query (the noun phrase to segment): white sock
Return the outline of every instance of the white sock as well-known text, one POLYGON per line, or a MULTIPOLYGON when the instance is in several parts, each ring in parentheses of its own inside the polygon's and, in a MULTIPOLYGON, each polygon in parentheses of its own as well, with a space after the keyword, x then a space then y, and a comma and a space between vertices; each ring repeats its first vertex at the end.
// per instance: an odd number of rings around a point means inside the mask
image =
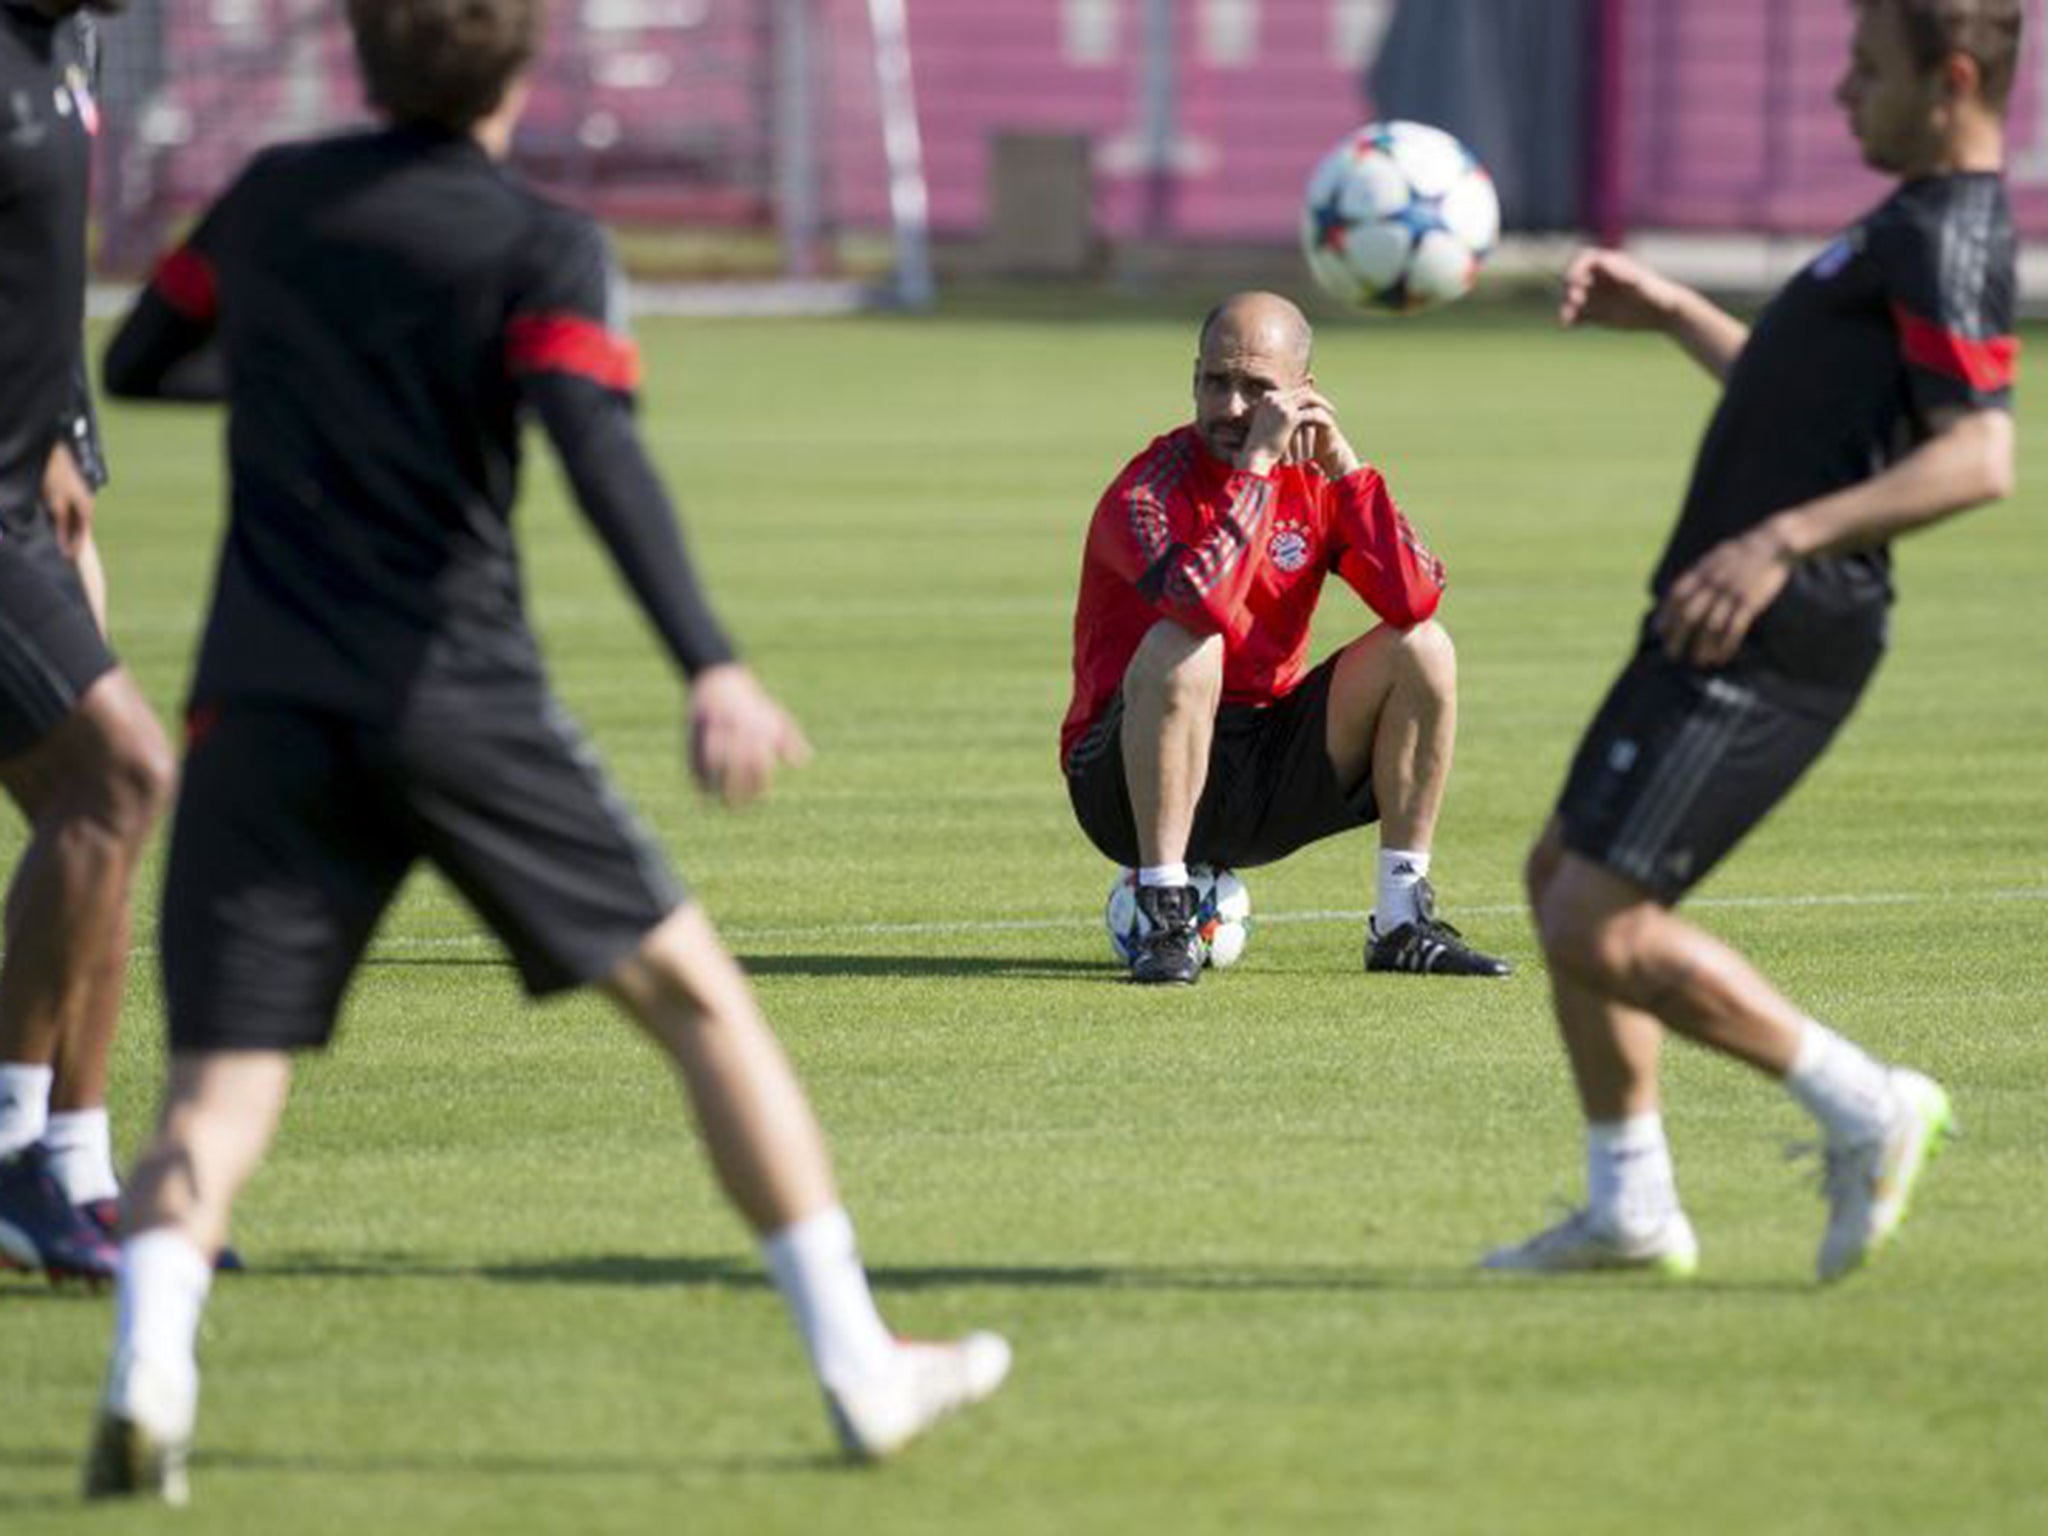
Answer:
POLYGON ((1373 920, 1376 932, 1386 934, 1415 920, 1419 914, 1416 890, 1429 872, 1431 857, 1428 851, 1402 850, 1382 847, 1378 852, 1376 898, 1373 920))
POLYGON ((113 1163, 108 1114, 104 1106, 92 1109, 50 1113, 43 1139, 51 1154, 53 1172, 73 1204, 118 1198, 119 1186, 113 1163))
POLYGON ((829 1388, 844 1387, 879 1376, 895 1365, 897 1344, 877 1312, 855 1244, 854 1229, 844 1208, 837 1206, 786 1227, 762 1240, 763 1253, 777 1288, 788 1307, 821 1383, 829 1388))
POLYGON ((1142 887, 1160 887, 1187 886, 1190 882, 1186 862, 1179 862, 1154 866, 1140 866, 1137 871, 1138 884, 1142 887))
POLYGON ((43 1138, 48 1119, 48 1101, 54 1075, 51 1066, 0 1062, 0 1157, 11 1156, 43 1138))
POLYGON ((1587 1154, 1589 1209, 1596 1222, 1611 1229, 1629 1232, 1650 1232, 1679 1209, 1673 1166, 1660 1115, 1654 1112, 1611 1122, 1590 1123, 1587 1128, 1587 1154))
POLYGON ((117 1365, 125 1358, 148 1362, 151 1376, 183 1405, 185 1424, 165 1426, 174 1431, 188 1431, 191 1407, 197 1400, 196 1344, 200 1319, 210 1288, 214 1268, 208 1256, 174 1227, 155 1227, 123 1243, 117 1278, 114 1354, 117 1365))
POLYGON ((1811 1018, 1804 1019, 1795 1062, 1784 1080, 1788 1092, 1821 1123, 1830 1144, 1855 1144, 1881 1138, 1890 1128, 1894 1108, 1888 1069, 1850 1041, 1811 1018))

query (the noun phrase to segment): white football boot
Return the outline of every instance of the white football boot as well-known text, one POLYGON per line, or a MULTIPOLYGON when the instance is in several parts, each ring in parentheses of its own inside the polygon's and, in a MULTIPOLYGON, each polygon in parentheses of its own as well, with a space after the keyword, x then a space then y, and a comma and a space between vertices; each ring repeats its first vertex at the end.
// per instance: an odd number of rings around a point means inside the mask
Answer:
POLYGON ((1677 1280, 1694 1275, 1698 1264, 1698 1242, 1687 1217, 1674 1208, 1655 1228, 1642 1232, 1623 1230, 1595 1220, 1590 1210, 1581 1209, 1522 1243, 1497 1249, 1480 1260, 1481 1268, 1524 1273, 1560 1273, 1621 1270, 1647 1271, 1677 1280))
POLYGON ((1830 1210, 1817 1261, 1818 1278, 1823 1284, 1840 1279, 1861 1267, 1886 1245, 1906 1217, 1912 1192, 1923 1170, 1955 1128, 1949 1097, 1939 1084, 1918 1072, 1895 1068, 1888 1073, 1893 1106, 1892 1125, 1884 1136, 1866 1143, 1826 1148, 1822 1188, 1830 1210))
POLYGON ((898 1341, 897 1367, 884 1377, 849 1388, 826 1389, 826 1404, 844 1450, 858 1460, 878 1460, 897 1453, 944 1418, 992 1395, 1005 1380, 1013 1360, 1008 1342, 994 1333, 976 1332, 950 1342, 898 1341))
POLYGON ((127 1497, 155 1498, 175 1508, 186 1505, 189 1495, 186 1467, 196 1413, 197 1373, 186 1381, 123 1350, 117 1351, 110 1365, 85 1470, 83 1492, 88 1499, 127 1497))

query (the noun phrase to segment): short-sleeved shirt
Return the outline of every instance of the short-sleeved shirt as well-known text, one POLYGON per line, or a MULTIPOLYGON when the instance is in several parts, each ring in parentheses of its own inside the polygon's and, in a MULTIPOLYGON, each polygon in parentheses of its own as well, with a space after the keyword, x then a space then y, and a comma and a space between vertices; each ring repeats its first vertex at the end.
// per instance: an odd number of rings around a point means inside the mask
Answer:
POLYGON ((0 519, 35 516, 48 455, 76 412, 81 369, 90 142, 98 120, 91 89, 90 31, 83 16, 57 22, 20 4, 0 3, 0 519))
POLYGON ((1217 460, 1190 424, 1157 439, 1128 463, 1099 499, 1087 535, 1074 623, 1073 692, 1060 734, 1062 762, 1115 696, 1136 649, 1152 625, 1166 618, 1197 634, 1220 634, 1224 641, 1223 699, 1227 703, 1263 706, 1288 695, 1306 676, 1310 625, 1327 576, 1337 574, 1384 620, 1404 628, 1431 617, 1445 588, 1444 568, 1400 511, 1379 471, 1366 465, 1333 482, 1312 466, 1285 465, 1261 476, 1217 460))
MULTIPOLYGON (((1996 175, 1967 173, 1911 180, 1826 247, 1764 309, 1737 360, 1701 446, 1680 520, 1652 578, 1653 595, 1661 598, 1680 574, 1710 549, 1792 506, 1853 486, 1887 469, 1933 436, 1941 412, 2009 407, 2018 347, 2013 335, 2016 245, 2003 185, 1996 175)), ((1891 591, 1889 550, 1879 547, 1804 560, 1744 643, 1745 658, 1795 682, 1823 688, 1857 686, 1883 643, 1891 591)))
POLYGON ((614 267, 600 229, 585 217, 547 201, 493 161, 474 140, 390 128, 275 149, 260 156, 151 279, 159 296, 187 318, 216 326, 229 381, 232 514, 191 696, 198 703, 257 700, 327 711, 376 724, 448 711, 532 710, 544 689, 537 644, 525 620, 521 576, 510 522, 520 461, 521 379, 540 371, 568 372, 624 393, 637 385, 638 356, 623 332, 614 267))

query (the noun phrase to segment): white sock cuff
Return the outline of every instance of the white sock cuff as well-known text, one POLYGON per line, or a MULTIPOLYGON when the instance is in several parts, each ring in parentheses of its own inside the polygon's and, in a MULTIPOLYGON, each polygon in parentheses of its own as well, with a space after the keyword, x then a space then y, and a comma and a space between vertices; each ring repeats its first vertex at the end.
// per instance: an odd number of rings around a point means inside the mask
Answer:
POLYGON ((1417 878, 1426 877, 1431 866, 1431 853, 1426 850, 1408 850, 1383 847, 1378 852, 1379 870, 1382 875, 1389 878, 1411 875, 1417 878))
POLYGON ((1840 1037, 1820 1022, 1810 1017, 1801 1017, 1796 1054, 1787 1076, 1796 1081, 1808 1081, 1828 1058, 1840 1037))
POLYGON ((50 1114, 43 1140, 50 1153, 52 1170, 71 1202, 80 1203, 117 1198, 119 1193, 118 1177, 114 1168, 108 1111, 104 1106, 50 1114))
POLYGON ((122 1274, 129 1276, 147 1275, 151 1281, 173 1285, 182 1291, 203 1296, 210 1288, 214 1268, 209 1256, 175 1227, 163 1226, 150 1229, 124 1242, 121 1249, 122 1274))
POLYGON ((849 1215, 843 1206, 835 1205, 779 1229, 762 1240, 763 1252, 770 1266, 777 1269, 793 1261, 822 1261, 843 1259, 856 1251, 855 1233, 849 1215))
POLYGON ((1186 862, 1178 862, 1153 866, 1140 866, 1137 871, 1137 883, 1143 887, 1162 887, 1185 886, 1191 883, 1186 862))
POLYGON ((1660 1112, 1652 1111, 1615 1121, 1587 1123, 1588 1144, 1596 1149, 1633 1150, 1659 1145, 1666 1141, 1660 1112))
POLYGON ((107 1139, 110 1123, 108 1110, 103 1106, 84 1109, 52 1112, 48 1115, 46 1137, 52 1141, 74 1144, 107 1139))

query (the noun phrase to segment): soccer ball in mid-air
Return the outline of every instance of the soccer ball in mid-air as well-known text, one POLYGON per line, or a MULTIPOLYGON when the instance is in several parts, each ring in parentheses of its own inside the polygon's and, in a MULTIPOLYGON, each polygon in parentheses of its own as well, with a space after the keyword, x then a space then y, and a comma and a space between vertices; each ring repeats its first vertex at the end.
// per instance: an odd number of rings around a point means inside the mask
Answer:
MULTIPOLYGON (((1242 955, 1248 942, 1251 919, 1251 902, 1243 882, 1230 870, 1190 864, 1188 873, 1197 901, 1196 926, 1205 965, 1221 968, 1235 963, 1242 955)), ((1125 966, 1132 963, 1150 927, 1136 901, 1137 877, 1135 869, 1121 869, 1110 890, 1105 912, 1105 923, 1115 955, 1125 966)))
POLYGON ((1320 285, 1339 300, 1366 308, 1406 313, 1449 302, 1468 292, 1499 237, 1499 202, 1490 176, 1460 140, 1439 129, 1406 120, 1369 124, 1344 137, 1316 166, 1306 190, 1301 239, 1309 266, 1320 285))

